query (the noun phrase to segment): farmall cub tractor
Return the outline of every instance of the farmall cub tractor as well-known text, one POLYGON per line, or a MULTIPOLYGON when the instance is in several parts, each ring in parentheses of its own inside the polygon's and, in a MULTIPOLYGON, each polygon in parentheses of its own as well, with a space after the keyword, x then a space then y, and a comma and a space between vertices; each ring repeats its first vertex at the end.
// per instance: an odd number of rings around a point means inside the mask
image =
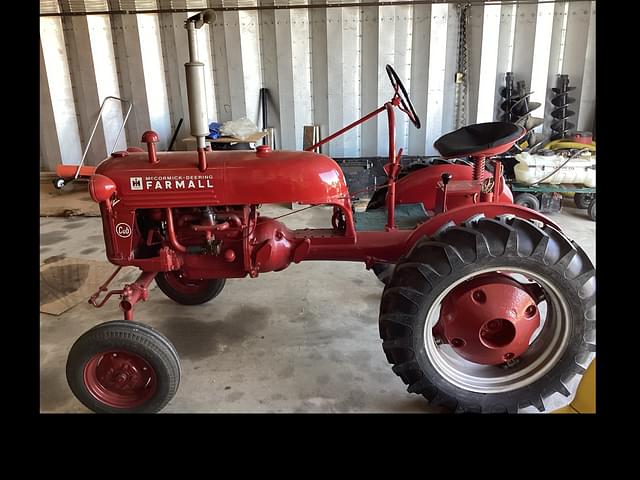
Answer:
POLYGON ((400 109, 418 129, 421 123, 395 70, 385 67, 396 93, 382 107, 304 151, 271 151, 268 146, 259 146, 256 151, 210 151, 203 140, 208 131, 204 103, 204 64, 197 60, 196 31, 216 16, 209 10, 187 19, 191 60, 186 65, 191 130, 197 141, 197 152, 156 152, 157 135, 150 130, 142 136, 148 151, 137 148, 116 152, 99 164, 89 184, 90 195, 100 205, 107 257, 112 264, 140 268, 139 279, 96 300, 115 276, 115 272, 89 301, 99 307, 113 294, 120 294, 124 319, 96 325, 77 340, 69 353, 66 369, 68 383, 78 400, 95 412, 157 412, 167 405, 177 391, 180 379, 179 355, 165 335, 133 319, 136 302, 147 300, 149 286, 154 279, 161 291, 178 304, 193 305, 209 302, 222 293, 227 278, 256 277, 263 273, 283 270, 292 263, 315 260, 360 262, 388 273, 380 304, 379 329, 383 350, 395 374, 408 386, 408 390, 454 412, 493 412, 544 411, 569 402, 586 367, 595 355, 595 269, 583 250, 565 236, 553 221, 534 211, 514 204, 501 174, 501 163, 493 157, 507 151, 526 131, 510 123, 486 123, 467 126, 441 137, 434 144, 445 161, 398 178, 401 153, 395 147, 395 110, 400 109), (389 137, 386 194, 381 206, 355 213, 342 171, 332 158, 313 152, 318 146, 382 112, 387 113, 389 137), (283 223, 260 214, 259 205, 289 203, 332 206, 331 228, 291 230, 283 223), (470 163, 446 161, 469 158, 470 163))

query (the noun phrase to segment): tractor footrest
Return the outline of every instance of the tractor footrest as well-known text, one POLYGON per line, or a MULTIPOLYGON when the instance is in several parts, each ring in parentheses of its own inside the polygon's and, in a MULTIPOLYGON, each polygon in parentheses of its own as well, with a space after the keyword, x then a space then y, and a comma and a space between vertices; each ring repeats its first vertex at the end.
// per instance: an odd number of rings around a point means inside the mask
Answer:
MULTIPOLYGON (((425 222, 429 217, 421 203, 414 203, 410 204, 404 204, 396 205, 395 210, 395 222, 398 229, 407 230, 413 229, 418 223, 425 222)), ((354 216, 356 231, 384 231, 388 218, 386 207, 378 209, 361 212, 355 212, 354 216)))

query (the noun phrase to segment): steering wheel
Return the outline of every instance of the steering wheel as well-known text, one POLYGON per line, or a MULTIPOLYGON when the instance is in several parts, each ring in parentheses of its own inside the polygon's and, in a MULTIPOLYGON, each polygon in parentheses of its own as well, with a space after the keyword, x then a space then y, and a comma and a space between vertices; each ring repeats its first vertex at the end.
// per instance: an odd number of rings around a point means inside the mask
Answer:
POLYGON ((401 105, 397 107, 406 114, 417 129, 421 129, 421 123, 416 113, 412 103, 407 93, 405 88, 397 74, 391 65, 387 64, 386 67, 386 71, 389 77, 395 92, 395 96, 398 96, 401 105))

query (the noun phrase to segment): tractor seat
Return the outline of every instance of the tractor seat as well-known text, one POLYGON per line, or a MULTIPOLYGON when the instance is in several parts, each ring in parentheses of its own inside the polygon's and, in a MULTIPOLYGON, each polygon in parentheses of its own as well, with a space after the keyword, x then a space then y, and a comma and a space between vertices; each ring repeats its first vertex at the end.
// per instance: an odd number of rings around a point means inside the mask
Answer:
POLYGON ((524 128, 511 123, 503 122, 489 122, 469 125, 444 135, 435 141, 434 146, 444 158, 451 158, 465 156, 484 156, 497 155, 508 151, 516 141, 527 132, 524 128))

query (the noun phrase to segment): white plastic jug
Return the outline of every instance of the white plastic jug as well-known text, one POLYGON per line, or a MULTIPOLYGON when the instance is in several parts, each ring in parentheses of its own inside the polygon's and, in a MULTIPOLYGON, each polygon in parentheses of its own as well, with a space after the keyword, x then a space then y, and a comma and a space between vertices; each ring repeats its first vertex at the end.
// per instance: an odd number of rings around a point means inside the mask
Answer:
MULTIPOLYGON (((549 156, 541 155, 532 155, 527 152, 523 152, 514 156, 519 163, 514 168, 515 177, 518 182, 526 184, 534 184, 550 174, 568 159, 561 155, 553 155, 549 156)), ((596 156, 590 152, 586 152, 581 155, 571 160, 557 172, 542 183, 553 184, 574 184, 583 185, 587 187, 596 187, 596 181, 595 168, 596 160, 596 156)))

